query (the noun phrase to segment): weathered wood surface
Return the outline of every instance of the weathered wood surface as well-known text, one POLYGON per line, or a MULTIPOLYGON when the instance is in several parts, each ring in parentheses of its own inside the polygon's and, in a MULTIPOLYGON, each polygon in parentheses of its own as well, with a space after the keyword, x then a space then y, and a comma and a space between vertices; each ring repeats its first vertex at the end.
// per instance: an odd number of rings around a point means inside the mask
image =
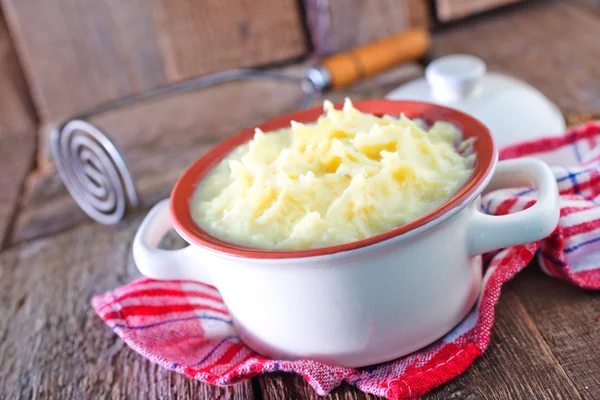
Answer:
MULTIPOLYGON (((228 84, 127 109, 118 110, 98 117, 92 121, 111 136, 126 157, 133 174, 142 202, 146 207, 167 196, 176 180, 189 164, 218 141, 254 124, 296 109, 302 96, 300 86, 263 81, 248 81, 228 84)), ((88 220, 66 191, 55 170, 46 168, 30 178, 23 199, 23 210, 18 216, 11 241, 15 243, 58 232, 88 220)), ((321 104, 324 98, 341 102, 346 95, 352 98, 381 97, 396 86, 421 74, 423 69, 416 64, 408 64, 342 91, 326 94, 314 100, 315 107, 321 104)), ((285 68, 288 73, 298 74, 304 70, 305 66, 285 68)))
POLYGON ((11 41, 7 27, 2 13, 0 10, 0 251, 6 242, 7 233, 12 227, 16 214, 18 198, 22 190, 25 177, 33 166, 35 155, 35 129, 37 117, 33 108, 26 84, 20 68, 19 61, 11 41))
POLYGON ((191 77, 229 68, 258 65, 295 58, 304 55, 308 49, 303 28, 298 2, 291 0, 270 1, 240 0, 203 1, 183 0, 124 1, 116 0, 2 0, 13 36, 24 64, 36 104, 42 120, 52 122, 106 101, 191 77))
POLYGON ((427 0, 331 0, 327 1, 317 0, 303 0, 314 53, 318 56, 326 55, 342 51, 380 39, 414 26, 425 27, 429 26, 429 4, 427 0))
POLYGON ((585 399, 600 399, 600 292, 595 291, 585 291, 543 275, 540 271, 530 270, 524 272, 520 278, 512 283, 528 314, 568 377, 585 399))
POLYGON ((265 64, 303 56, 308 49, 303 27, 299 1, 244 0, 208 1, 155 0, 152 10, 155 17, 158 33, 158 40, 164 54, 169 54, 170 58, 165 58, 166 73, 169 81, 181 80, 209 72, 241 66, 245 67, 265 64))
POLYGON ((32 135, 35 131, 37 122, 37 118, 21 68, 19 61, 12 42, 9 33, 2 11, 0 9, 0 138, 8 136, 15 136, 32 135))
POLYGON ((0 136, 0 250, 5 247, 7 241, 7 237, 13 226, 15 218, 19 210, 18 200, 23 188, 25 177, 32 168, 35 155, 35 140, 33 136, 22 135, 18 136, 8 136, 4 137, 0 136))
POLYGON ((349 385, 345 384, 335 389, 328 396, 318 396, 312 388, 304 380, 301 376, 289 373, 276 373, 278 374, 266 375, 258 378, 260 391, 263 399, 268 400, 293 399, 318 400, 364 400, 370 400, 381 399, 381 397, 363 393, 357 389, 349 385))
MULTIPOLYGON (((522 304, 522 300, 512 288, 512 281, 503 288, 502 295, 496 309, 496 315, 491 342, 484 356, 476 360, 471 368, 458 378, 428 394, 424 399, 446 399, 451 398, 466 399, 578 399, 582 397, 576 386, 572 383, 550 348, 522 304)), ((600 386, 593 389, 593 394, 600 397, 600 386)), ((591 351, 600 354, 600 346, 591 351)), ((529 269, 536 269, 538 265, 529 265, 529 269)), ((514 281, 519 281, 519 275, 514 281)))
POLYGON ((160 368, 128 349, 118 337, 95 315, 90 305, 91 296, 123 284, 139 276, 132 262, 130 248, 133 235, 140 219, 133 218, 117 227, 90 225, 4 252, 0 256, 0 358, 0 398, 53 398, 62 399, 123 398, 158 399, 175 397, 209 399, 213 398, 246 400, 253 398, 251 382, 247 382, 225 389, 212 387, 160 368))
POLYGON ((439 20, 445 22, 455 20, 486 11, 499 7, 519 2, 524 0, 480 0, 475 2, 471 0, 435 0, 436 10, 436 15, 439 20))

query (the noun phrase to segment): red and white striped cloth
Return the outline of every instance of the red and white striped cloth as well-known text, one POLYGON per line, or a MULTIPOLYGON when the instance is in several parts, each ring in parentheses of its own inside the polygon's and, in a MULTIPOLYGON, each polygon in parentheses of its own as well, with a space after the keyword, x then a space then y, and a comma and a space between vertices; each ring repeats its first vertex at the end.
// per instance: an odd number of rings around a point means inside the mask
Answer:
MULTIPOLYGON (((499 299, 502 285, 511 279, 537 255, 538 263, 546 273, 586 289, 600 289, 600 123, 594 123, 567 132, 564 136, 543 139, 516 145, 501 150, 500 159, 531 155, 541 158, 551 165, 561 193, 561 216, 559 225, 552 235, 540 242, 513 247, 488 255, 483 288, 478 303, 462 323, 444 337, 426 348, 396 360, 366 368, 354 369, 328 366, 308 360, 297 361, 269 360, 256 354, 242 343, 233 329, 230 317, 216 289, 202 284, 185 281, 157 281, 142 279, 92 299, 92 304, 97 314, 135 351, 163 367, 214 385, 228 385, 265 373, 281 371, 300 373, 320 395, 324 395, 344 381, 366 392, 394 399, 408 399, 417 397, 463 373, 488 345, 494 318, 494 308, 499 299)), ((491 214, 506 214, 527 208, 536 201, 534 190, 512 189, 488 194, 482 201, 484 211, 491 214)))

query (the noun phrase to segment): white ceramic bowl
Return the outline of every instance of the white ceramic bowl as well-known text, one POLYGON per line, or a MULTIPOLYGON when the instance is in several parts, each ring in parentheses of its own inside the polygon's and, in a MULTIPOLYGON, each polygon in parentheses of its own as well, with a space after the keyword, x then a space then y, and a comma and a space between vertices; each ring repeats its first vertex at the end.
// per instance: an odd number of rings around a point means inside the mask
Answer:
MULTIPOLYGON (((496 249, 543 239, 555 229, 559 217, 558 192, 555 179, 547 165, 533 158, 497 162, 497 152, 488 130, 475 119, 457 111, 425 103, 382 100, 354 101, 355 107, 364 112, 407 116, 428 121, 443 120, 458 126, 466 137, 474 137, 477 160, 473 175, 460 191, 439 208, 413 222, 374 237, 338 246, 298 251, 268 251, 241 247, 211 237, 194 223, 190 214, 190 199, 197 184, 208 171, 234 148, 252 138, 253 128, 244 131, 218 145, 194 163, 182 176, 173 190, 170 202, 165 200, 152 209, 137 232, 133 247, 135 261, 142 274, 155 279, 194 280, 217 286, 231 314, 236 329, 245 343, 262 355, 277 359, 312 359, 328 364, 350 367, 365 366, 390 360, 408 354, 437 340, 459 323, 474 305, 481 286, 482 270, 480 254, 496 249), (489 216, 478 211, 477 201, 482 192, 500 188, 532 186, 538 190, 538 202, 529 209, 507 216, 489 216), (156 247, 161 238, 174 227, 191 245, 181 250, 167 251, 156 247)), ((311 122, 319 117, 321 108, 297 112, 259 125, 264 132, 288 126, 290 121, 311 122)))

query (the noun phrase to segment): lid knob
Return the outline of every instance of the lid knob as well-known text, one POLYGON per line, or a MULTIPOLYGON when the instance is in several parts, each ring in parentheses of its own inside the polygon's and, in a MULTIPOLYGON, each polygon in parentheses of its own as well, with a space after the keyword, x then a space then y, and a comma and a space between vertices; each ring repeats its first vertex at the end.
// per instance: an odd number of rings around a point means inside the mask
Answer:
POLYGON ((425 77, 431 89, 433 97, 438 101, 447 103, 456 101, 467 98, 477 89, 479 81, 486 73, 486 66, 482 59, 470 55, 452 55, 439 58, 428 65, 425 71, 425 77))

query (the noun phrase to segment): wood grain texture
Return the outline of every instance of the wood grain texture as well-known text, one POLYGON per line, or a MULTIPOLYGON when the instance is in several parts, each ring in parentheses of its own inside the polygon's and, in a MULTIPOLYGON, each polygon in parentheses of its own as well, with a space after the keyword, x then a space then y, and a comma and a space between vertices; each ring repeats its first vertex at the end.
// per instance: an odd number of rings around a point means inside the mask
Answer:
POLYGON ((37 122, 37 118, 21 68, 19 60, 14 48, 2 11, 0 9, 0 128, 0 138, 18 135, 34 135, 37 122))
POLYGON ((382 397, 366 394, 356 388, 346 384, 342 385, 334 390, 327 396, 318 396, 314 390, 300 375, 288 373, 267 374, 257 378, 261 395, 264 400, 296 399, 313 400, 370 400, 383 399, 382 397))
POLYGON ((0 136, 0 250, 5 246, 17 212, 18 200, 23 188, 24 181, 27 174, 33 166, 35 154, 35 140, 32 134, 31 135, 0 136))
POLYGON ((600 121, 600 111, 598 112, 593 112, 579 113, 569 114, 565 116, 567 127, 576 127, 592 121, 600 121))
POLYGON ((35 155, 35 143, 36 133, 35 128, 37 119, 20 66, 18 58, 13 46, 3 15, 0 9, 0 251, 5 245, 8 232, 12 226, 18 204, 18 197, 21 193, 25 176, 33 166, 35 155))
POLYGON ((440 21, 445 22, 456 20, 462 18, 499 7, 519 2, 524 0, 481 0, 477 1, 467 0, 435 0, 437 15, 437 17, 440 21))
POLYGON ((21 1, 3 0, 3 5, 30 84, 36 105, 44 121, 67 116, 71 113, 84 110, 96 104, 132 93, 139 92, 167 83, 147 1, 139 0, 125 2, 109 0, 104 1, 84 0, 52 0, 48 1, 30 0, 21 1))
MULTIPOLYGON (((480 358, 464 373, 456 379, 427 394, 423 399, 496 399, 500 400, 513 399, 581 399, 580 394, 556 359, 514 291, 509 288, 504 290, 499 303, 490 346, 484 355, 480 358)), ((275 374, 258 378, 264 400, 293 398, 295 394, 301 399, 321 399, 301 377, 290 374, 275 374)), ((365 394, 345 383, 324 398, 329 400, 348 399, 375 399, 380 397, 365 394)), ((595 345, 592 354, 599 355, 600 346, 595 345)))
POLYGON ((303 30, 299 2, 288 0, 281 1, 259 0, 220 0, 214 1, 178 0, 153 0, 152 10, 155 17, 158 33, 158 40, 164 56, 168 81, 177 81, 210 72, 237 67, 247 67, 296 58, 304 54, 308 48, 303 30))
POLYGON ((158 367, 132 351, 94 314, 90 304, 91 296, 124 284, 138 276, 130 255, 131 240, 140 220, 133 218, 117 227, 95 225, 85 226, 57 236, 12 249, 0 255, 0 373, 0 398, 55 398, 59 399, 124 398, 156 399, 171 398, 229 399, 244 400, 253 398, 251 383, 247 382, 227 388, 209 386, 158 367))
POLYGON ((410 27, 420 27, 427 28, 432 25, 431 16, 431 6, 429 1, 425 0, 405 0, 405 4, 407 11, 407 22, 410 27))
MULTIPOLYGON (((563 113, 573 113, 592 112, 600 109, 600 80, 596 79, 600 74, 600 64, 595 61, 600 54, 596 38, 600 36, 599 14, 592 13, 589 6, 584 7, 578 1, 568 2, 550 0, 543 2, 525 2, 516 7, 504 10, 442 30, 433 37, 433 56, 457 53, 466 53, 481 57, 487 64, 489 70, 502 72, 522 79, 536 87, 558 105, 563 113)), ((600 4, 595 10, 600 10, 600 4)))
MULTIPOLYGON (((111 136, 128 161, 144 208, 167 196, 179 176, 194 160, 217 142, 249 126, 296 109, 303 94, 297 85, 276 83, 268 81, 247 81, 228 84, 139 106, 118 110, 98 117, 92 121, 111 136)), ((17 218, 11 241, 15 243, 59 232, 88 220, 65 189, 54 168, 45 168, 28 179, 21 212, 17 218)), ((330 93, 316 99, 313 106, 321 106, 324 98, 341 101, 347 96, 354 98, 380 97, 396 86, 422 73, 422 68, 415 64, 408 64, 394 70, 341 91, 330 93)), ((300 74, 306 69, 305 65, 284 68, 287 73, 300 74)))
POLYGON ((279 61, 303 55, 307 49, 297 4, 292 0, 256 4, 253 0, 196 1, 190 0, 136 0, 124 2, 116 0, 2 0, 31 86, 36 104, 43 120, 51 122, 107 101, 160 86, 168 83, 222 69, 279 61))
POLYGON ((569 378, 585 399, 600 399, 600 291, 585 291, 569 284, 546 276, 538 269, 530 269, 522 274, 523 276, 512 285, 522 301, 525 308, 555 357, 561 365, 569 378))
MULTIPOLYGON (((499 303, 496 308, 496 315, 490 344, 485 354, 474 362, 473 366, 456 379, 428 394, 424 399, 528 399, 581 399, 580 395, 540 333, 523 306, 522 301, 512 289, 512 281, 503 289, 499 303)), ((514 282, 520 281, 522 275, 516 275, 514 282)), ((600 353, 600 348, 594 348, 592 352, 600 353)), ((530 296, 535 296, 535 292, 530 292, 530 296)))
POLYGON ((413 26, 425 27, 429 26, 429 9, 427 0, 304 0, 309 28, 315 54, 319 56, 331 54, 349 49, 356 46, 367 44, 378 39, 384 38, 413 26))

